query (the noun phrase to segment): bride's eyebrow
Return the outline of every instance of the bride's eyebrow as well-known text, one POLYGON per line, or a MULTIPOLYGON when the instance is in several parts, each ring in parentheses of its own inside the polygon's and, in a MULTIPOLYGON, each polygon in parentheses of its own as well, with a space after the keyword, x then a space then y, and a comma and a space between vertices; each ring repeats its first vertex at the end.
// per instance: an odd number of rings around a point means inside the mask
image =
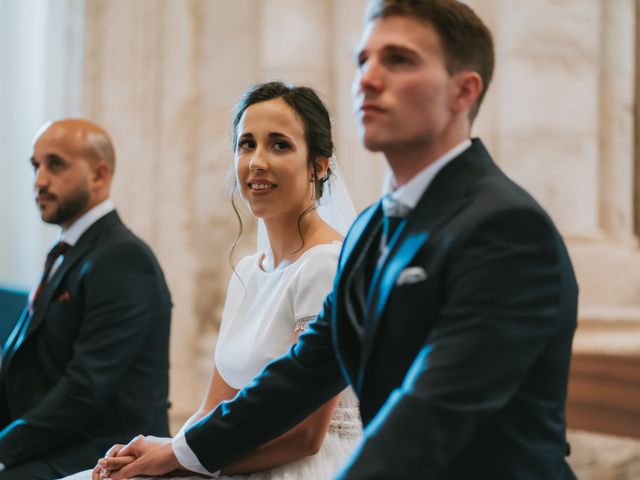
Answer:
POLYGON ((291 140, 291 137, 283 133, 277 132, 271 132, 268 134, 268 138, 271 139, 279 139, 283 138, 286 139, 291 140))

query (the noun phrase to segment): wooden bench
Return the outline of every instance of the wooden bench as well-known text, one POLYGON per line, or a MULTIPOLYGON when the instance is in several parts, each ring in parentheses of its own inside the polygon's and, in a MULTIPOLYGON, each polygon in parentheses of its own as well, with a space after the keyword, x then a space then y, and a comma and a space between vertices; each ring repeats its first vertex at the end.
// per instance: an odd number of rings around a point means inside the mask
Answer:
POLYGON ((629 355, 582 353, 573 353, 566 410, 568 428, 622 436, 640 439, 640 357, 629 355))

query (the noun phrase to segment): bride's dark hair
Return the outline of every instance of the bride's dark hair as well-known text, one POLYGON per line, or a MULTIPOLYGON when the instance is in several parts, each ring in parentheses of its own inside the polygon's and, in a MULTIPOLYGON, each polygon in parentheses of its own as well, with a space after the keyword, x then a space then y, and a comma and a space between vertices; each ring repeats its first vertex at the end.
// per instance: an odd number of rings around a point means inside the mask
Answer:
MULTIPOLYGON (((330 169, 319 179, 318 174, 319 168, 318 157, 330 158, 333 154, 334 146, 332 137, 330 116, 326 107, 316 92, 311 88, 303 86, 297 86, 277 81, 270 81, 263 83, 256 84, 246 90, 234 108, 232 123, 232 147, 235 152, 238 138, 237 128, 244 112, 251 105, 280 98, 292 108, 303 122, 308 153, 307 164, 311 170, 314 187, 314 197, 317 202, 324 192, 324 185, 331 175, 330 169)), ((237 188, 235 174, 231 200, 233 208, 239 223, 239 231, 230 251, 230 260, 243 231, 243 223, 234 198, 237 188)), ((300 224, 303 217, 315 208, 315 204, 302 213, 298 219, 298 229, 302 242, 301 249, 304 245, 304 240, 301 233, 300 224)))

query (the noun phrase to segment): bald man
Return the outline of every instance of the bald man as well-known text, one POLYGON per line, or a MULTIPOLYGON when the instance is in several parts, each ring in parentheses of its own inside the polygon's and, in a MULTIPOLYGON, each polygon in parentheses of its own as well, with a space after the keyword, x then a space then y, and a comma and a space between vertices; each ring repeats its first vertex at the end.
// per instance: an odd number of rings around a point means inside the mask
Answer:
POLYGON ((0 368, 0 480, 53 479, 91 467, 111 444, 126 441, 139 432, 162 436, 168 435, 168 354, 171 308, 170 295, 160 267, 149 247, 123 225, 109 196, 115 165, 114 150, 109 136, 102 128, 85 120, 69 119, 46 124, 37 134, 31 159, 34 175, 34 195, 43 221, 61 226, 60 238, 48 256, 41 282, 32 290, 26 309, 3 347, 0 368))

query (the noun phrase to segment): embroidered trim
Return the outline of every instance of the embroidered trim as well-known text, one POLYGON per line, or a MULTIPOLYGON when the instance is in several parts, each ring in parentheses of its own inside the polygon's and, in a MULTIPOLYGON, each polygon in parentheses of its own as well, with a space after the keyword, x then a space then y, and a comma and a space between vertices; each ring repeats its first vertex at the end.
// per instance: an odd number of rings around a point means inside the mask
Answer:
POLYGON ((318 316, 319 315, 311 315, 313 316, 309 316, 301 318, 296 320, 295 323, 294 333, 297 333, 302 332, 307 330, 310 323, 315 320, 318 316))
POLYGON ((343 439, 356 439, 362 436, 362 422, 358 406, 347 406, 339 402, 329 426, 329 433, 343 439))

